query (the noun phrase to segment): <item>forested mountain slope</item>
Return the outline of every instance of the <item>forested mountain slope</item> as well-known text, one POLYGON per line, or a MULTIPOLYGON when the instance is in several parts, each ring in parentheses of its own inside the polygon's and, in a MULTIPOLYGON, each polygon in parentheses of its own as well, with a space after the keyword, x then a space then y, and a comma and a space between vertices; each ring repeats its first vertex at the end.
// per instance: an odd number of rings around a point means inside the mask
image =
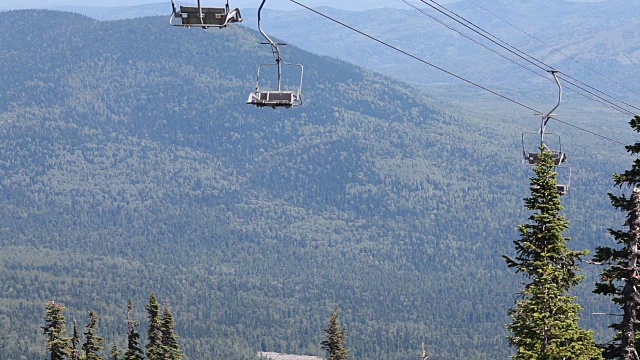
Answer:
MULTIPOLYGON (((305 64, 304 106, 293 109, 255 109, 243 103, 253 84, 256 65, 272 60, 257 34, 242 27, 210 31, 169 27, 165 17, 103 22, 64 12, 30 10, 0 13, 0 125, 0 349, 2 358, 40 358, 45 351, 41 331, 45 300, 63 302, 80 322, 90 308, 100 315, 108 347, 116 337, 123 347, 126 298, 136 299, 139 320, 144 299, 152 290, 171 303, 186 354, 193 359, 248 359, 259 350, 317 355, 326 318, 335 305, 340 305, 342 321, 348 325, 348 344, 354 359, 413 359, 424 339, 435 359, 499 359, 509 355, 503 323, 520 281, 508 272, 500 255, 510 252, 516 224, 525 221, 521 200, 526 194, 527 174, 519 163, 519 125, 460 113, 454 109, 434 109, 426 98, 402 84, 342 62, 286 46, 285 60, 305 64)), ((593 247, 613 224, 606 196, 611 172, 621 169, 621 151, 584 138, 576 144, 592 144, 574 152, 578 177, 572 182, 578 190, 567 199, 576 247, 593 247)), ((592 308, 598 306, 588 286, 581 301, 592 308)), ((607 321, 591 323, 604 330, 607 321)))

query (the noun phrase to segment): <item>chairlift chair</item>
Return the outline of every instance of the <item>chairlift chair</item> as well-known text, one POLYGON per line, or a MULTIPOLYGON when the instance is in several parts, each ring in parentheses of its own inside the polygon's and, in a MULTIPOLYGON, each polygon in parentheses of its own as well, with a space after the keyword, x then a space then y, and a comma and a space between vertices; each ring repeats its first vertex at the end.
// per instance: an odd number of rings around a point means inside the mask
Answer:
POLYGON ((255 90, 250 93, 246 103, 260 107, 268 106, 273 108, 280 107, 288 108, 301 105, 302 101, 301 93, 303 77, 303 66, 300 64, 292 64, 285 62, 282 58, 279 46, 284 44, 274 42, 263 30, 261 24, 261 12, 266 1, 267 0, 263 0, 258 10, 258 28, 260 32, 267 41, 265 44, 271 45, 272 54, 275 59, 275 63, 263 64, 258 66, 255 90), (260 78, 261 68, 275 66, 277 71, 277 87, 274 89, 267 89, 261 87, 260 78), (285 89, 282 84, 283 68, 295 68, 299 68, 300 80, 290 87, 285 89))
POLYGON ((558 176, 562 175, 562 179, 557 177, 558 182, 556 186, 557 190, 560 195, 567 195, 570 189, 571 175, 571 167, 567 166, 558 166, 554 169, 558 175, 558 176))
POLYGON ((541 151, 550 151, 555 171, 567 172, 566 181, 558 182, 556 187, 559 194, 564 195, 569 193, 571 174, 571 167, 560 165, 566 161, 566 155, 563 151, 560 135, 556 133, 545 132, 548 121, 554 116, 553 112, 559 107, 562 97, 562 87, 557 76, 557 70, 549 70, 558 86, 558 99, 557 103, 553 109, 547 113, 537 114, 542 116, 539 133, 528 133, 526 132, 522 134, 522 148, 523 156, 522 163, 529 166, 538 165, 541 161, 541 151), (531 146, 531 142, 528 143, 527 140, 534 136, 537 148, 535 150, 526 148, 531 146), (552 144, 553 149, 548 146, 552 144))
POLYGON ((258 68, 255 91, 251 92, 247 100, 247 104, 251 104, 260 107, 268 106, 273 108, 280 107, 289 108, 293 106, 298 106, 302 104, 301 92, 303 75, 303 66, 300 64, 288 64, 280 60, 281 63, 271 64, 261 64, 258 68), (276 90, 268 90, 261 87, 260 80, 261 69, 272 66, 278 66, 278 86, 276 90), (282 90, 282 66, 289 68, 300 68, 300 80, 298 84, 296 84, 294 90, 282 90))
POLYGON ((173 11, 170 20, 170 24, 174 26, 193 27, 200 27, 204 29, 211 27, 223 28, 232 23, 242 22, 242 18, 238 8, 231 10, 228 1, 224 7, 205 7, 201 5, 201 0, 198 0, 197 6, 181 6, 177 9, 174 0, 172 0, 172 7, 173 11))
MULTIPOLYGON (((552 138, 553 141, 546 140, 542 145, 547 150, 551 152, 551 157, 555 165, 559 165, 566 161, 566 154, 562 150, 562 145, 560 135, 556 133, 544 133, 543 137, 547 139, 552 138), (552 143, 553 148, 551 148, 547 145, 552 143)), ((526 165, 537 165, 540 161, 540 149, 539 145, 535 150, 527 147, 532 145, 526 140, 533 138, 537 139, 541 137, 539 133, 526 132, 522 134, 522 145, 523 157, 522 162, 526 165)))

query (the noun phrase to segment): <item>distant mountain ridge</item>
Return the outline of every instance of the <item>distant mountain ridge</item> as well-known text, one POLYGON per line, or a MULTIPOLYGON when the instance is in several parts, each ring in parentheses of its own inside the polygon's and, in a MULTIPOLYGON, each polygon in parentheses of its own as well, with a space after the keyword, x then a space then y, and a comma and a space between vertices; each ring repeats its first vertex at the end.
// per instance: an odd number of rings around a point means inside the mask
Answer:
MULTIPOLYGON (((256 109, 244 103, 254 84, 257 65, 274 59, 255 31, 239 26, 213 31, 169 27, 166 16, 101 22, 84 16, 56 11, 0 12, 0 81, 0 279, 0 349, 11 358, 42 358, 45 350, 40 328, 45 300, 55 300, 68 306, 70 315, 80 317, 92 308, 98 312, 108 346, 117 341, 122 349, 126 298, 136 300, 135 319, 144 319, 142 306, 151 290, 171 303, 186 354, 191 358, 250 360, 258 351, 318 355, 321 332, 330 311, 339 304, 353 359, 405 359, 413 357, 424 340, 435 359, 499 359, 508 357, 504 323, 520 280, 505 267, 501 255, 510 252, 517 224, 526 220, 521 199, 527 194, 529 172, 520 164, 520 132, 533 124, 522 110, 517 117, 501 116, 502 109, 489 115, 446 103, 390 78, 329 57, 313 55, 294 46, 285 47, 285 59, 305 65, 304 106, 292 109, 256 109)), ((565 199, 575 248, 592 248, 606 238, 606 228, 623 223, 607 208, 611 174, 627 164, 622 147, 569 131, 563 133, 574 174, 571 195, 565 199)), ((588 315, 606 306, 590 293, 592 280, 576 292, 586 309, 584 321, 604 336, 608 322, 588 315)), ((597 122, 597 127, 618 128, 623 125, 597 122)))
MULTIPOLYGON (((579 3, 564 1, 462 1, 446 5, 451 10, 546 63, 608 93, 620 96, 632 103, 640 103, 640 87, 632 79, 640 79, 640 53, 638 49, 640 3, 630 0, 614 0, 595 3, 579 3), (602 74, 634 90, 629 91, 594 72, 602 74), (493 14, 498 16, 530 34, 524 34, 493 14), (490 13, 475 4, 485 7, 490 13)), ((326 9, 327 14, 457 74, 507 93, 516 93, 524 99, 536 93, 547 93, 554 88, 551 84, 461 36, 413 9, 382 9, 347 13, 326 9)), ((452 91, 468 87, 457 80, 416 62, 306 10, 300 10, 294 15, 283 12, 273 12, 265 16, 264 26, 274 35, 315 53, 337 57, 383 73, 419 86, 449 85, 445 88, 452 91)), ((507 52, 430 8, 423 6, 425 11, 477 40, 502 53, 507 52)), ((513 55, 508 57, 543 75, 543 71, 513 55)), ((248 13, 246 25, 252 26, 255 22, 254 14, 248 13)))
MULTIPOLYGON (((631 80, 640 77, 640 52, 636 45, 640 36, 639 23, 640 3, 632 0, 613 0, 593 2, 506 0, 462 1, 450 3, 444 0, 443 4, 522 50, 596 88, 621 97, 629 103, 640 103, 640 88, 631 80), (529 33, 531 38, 498 18, 502 18, 529 33)), ((512 59, 539 73, 537 77, 527 71, 473 43, 407 6, 401 1, 367 2, 367 7, 359 7, 362 3, 320 1, 304 3, 313 7, 324 6, 332 7, 337 10, 326 9, 329 14, 369 33, 458 74, 525 100, 539 93, 549 93, 549 83, 543 80, 544 72, 512 55, 512 59), (361 11, 344 14, 344 9, 361 11)), ((340 58, 414 84, 456 93, 468 99, 468 86, 448 76, 418 64, 301 8, 285 0, 280 3, 268 2, 265 12, 265 26, 271 34, 311 52, 340 58), (288 10, 277 12, 273 7, 288 10)), ((170 11, 169 1, 145 5, 103 8, 86 6, 60 7, 61 10, 80 12, 101 20, 118 19, 155 15, 168 15, 170 11)), ((246 0, 235 4, 243 10, 244 26, 256 28, 256 8, 259 2, 246 0)), ((416 1, 432 14, 472 36, 471 32, 416 1)), ((502 49, 475 35, 476 39, 504 53, 502 49)), ((583 97, 567 94, 577 101, 583 101, 583 97)))

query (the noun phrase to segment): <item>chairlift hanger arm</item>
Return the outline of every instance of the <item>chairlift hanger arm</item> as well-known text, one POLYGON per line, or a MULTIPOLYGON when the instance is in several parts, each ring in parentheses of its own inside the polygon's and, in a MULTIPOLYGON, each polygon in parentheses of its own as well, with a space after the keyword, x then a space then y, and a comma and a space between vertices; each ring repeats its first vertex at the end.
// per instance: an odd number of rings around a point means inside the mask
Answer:
POLYGON ((558 70, 549 70, 549 71, 552 75, 558 87, 558 99, 557 103, 554 108, 545 115, 544 114, 543 120, 543 124, 540 132, 544 132, 544 128, 549 120, 552 116, 554 111, 559 107, 562 99, 562 87, 557 76, 558 70))
POLYGON ((266 3, 266 0, 262 0, 261 4, 258 10, 258 29, 259 31, 272 47, 274 52, 274 55, 276 59, 276 63, 281 61, 281 57, 280 50, 278 44, 273 41, 263 30, 261 24, 261 12, 265 3, 266 3))

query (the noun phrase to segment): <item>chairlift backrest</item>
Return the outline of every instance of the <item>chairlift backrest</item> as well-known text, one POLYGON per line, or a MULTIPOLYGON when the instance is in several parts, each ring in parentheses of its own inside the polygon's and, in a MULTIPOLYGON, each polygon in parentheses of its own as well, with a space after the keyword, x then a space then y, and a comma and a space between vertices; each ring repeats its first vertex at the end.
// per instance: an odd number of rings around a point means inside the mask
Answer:
POLYGON ((266 1, 267 0, 263 0, 258 9, 258 30, 267 41, 271 47, 272 53, 275 58, 275 63, 271 64, 263 64, 258 67, 255 90, 250 93, 246 103, 260 107, 269 106, 273 108, 280 107, 284 107, 289 108, 293 106, 298 106, 302 104, 301 92, 304 68, 301 64, 290 64, 285 62, 281 57, 280 44, 273 41, 263 30, 261 24, 261 12, 266 1), (263 67, 268 67, 275 66, 277 70, 277 84, 276 88, 266 89, 260 85, 260 72, 263 67), (300 74, 299 81, 294 85, 288 85, 291 87, 283 89, 283 68, 290 68, 295 67, 299 68, 300 74))
POLYGON ((231 23, 242 22, 242 18, 239 9, 230 10, 228 2, 225 7, 202 7, 199 0, 197 6, 180 6, 178 11, 173 0, 172 1, 173 12, 170 19, 170 24, 174 26, 195 27, 200 27, 205 29, 211 27, 223 28, 228 26, 231 23))
MULTIPOLYGON (((540 146, 539 142, 540 134, 538 133, 524 132, 526 133, 522 133, 522 145, 523 157, 522 162, 526 165, 536 165, 540 163, 540 146), (531 139, 536 141, 526 141, 531 139)), ((566 153, 563 152, 560 135, 556 133, 544 133, 544 135, 547 140, 544 145, 545 149, 551 152, 551 158, 553 161, 554 165, 559 165, 566 161, 566 153)))
POLYGON ((263 64, 258 67, 255 90, 250 93, 246 103, 261 107, 268 106, 273 108, 280 107, 288 108, 301 105, 302 101, 301 93, 303 74, 303 66, 299 64, 286 64, 282 60, 280 64, 263 64), (261 84, 260 76, 262 68, 269 67, 274 65, 278 67, 278 87, 275 89, 267 89, 263 86, 261 84), (281 84, 282 72, 282 67, 287 68, 300 68, 300 81, 294 85, 292 85, 287 89, 283 89, 281 84))

